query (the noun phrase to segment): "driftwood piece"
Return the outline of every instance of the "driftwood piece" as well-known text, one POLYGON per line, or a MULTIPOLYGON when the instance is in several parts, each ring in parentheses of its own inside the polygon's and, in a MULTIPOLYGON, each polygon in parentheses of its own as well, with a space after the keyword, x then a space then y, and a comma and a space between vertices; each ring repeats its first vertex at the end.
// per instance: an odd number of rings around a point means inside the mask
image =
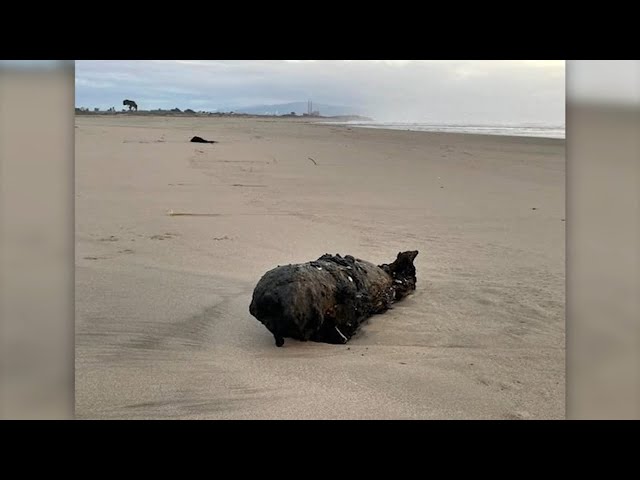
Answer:
POLYGON ((416 272, 413 262, 419 251, 399 252, 396 259, 392 264, 377 265, 348 255, 344 256, 325 254, 315 261, 300 264, 280 266, 267 272, 259 281, 254 290, 249 311, 274 335, 276 346, 283 346, 285 336, 303 341, 312 341, 343 345, 354 335, 362 323, 372 315, 385 312, 393 303, 405 297, 416 288, 416 272))

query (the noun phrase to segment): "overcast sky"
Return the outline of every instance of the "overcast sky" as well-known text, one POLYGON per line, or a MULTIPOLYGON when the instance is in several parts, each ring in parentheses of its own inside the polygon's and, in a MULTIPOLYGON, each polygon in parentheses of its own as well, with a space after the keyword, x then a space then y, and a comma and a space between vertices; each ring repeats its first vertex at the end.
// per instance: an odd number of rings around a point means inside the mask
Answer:
POLYGON ((316 103, 353 106, 356 113, 369 115, 380 121, 414 121, 492 123, 539 123, 563 125, 565 116, 565 62, 537 60, 505 61, 463 61, 355 60, 351 61, 243 60, 232 61, 186 60, 162 60, 158 61, 76 61, 76 106, 122 109, 122 99, 134 99, 142 109, 173 108, 214 111, 260 105, 312 100, 316 103))

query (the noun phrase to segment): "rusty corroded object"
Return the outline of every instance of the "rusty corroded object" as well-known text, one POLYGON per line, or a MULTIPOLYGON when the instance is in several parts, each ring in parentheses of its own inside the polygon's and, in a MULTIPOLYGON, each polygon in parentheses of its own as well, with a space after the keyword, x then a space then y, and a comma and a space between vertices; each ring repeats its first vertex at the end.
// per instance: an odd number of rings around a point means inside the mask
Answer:
POLYGON ((419 251, 398 252, 396 260, 390 264, 376 265, 349 255, 345 256, 325 254, 315 261, 299 264, 280 266, 267 272, 260 280, 254 290, 249 312, 262 323, 274 335, 276 346, 282 346, 286 337, 304 341, 312 341, 343 345, 355 334, 361 323, 374 314, 385 312, 392 304, 410 294, 416 287, 416 271, 413 262, 419 251))

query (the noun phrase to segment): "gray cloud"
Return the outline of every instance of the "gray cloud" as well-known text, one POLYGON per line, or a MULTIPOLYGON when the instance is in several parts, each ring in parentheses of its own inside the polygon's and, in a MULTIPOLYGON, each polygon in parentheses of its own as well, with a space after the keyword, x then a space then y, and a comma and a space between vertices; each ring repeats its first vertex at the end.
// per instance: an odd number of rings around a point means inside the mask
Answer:
POLYGON ((312 99, 318 103, 353 106, 360 113, 372 115, 378 120, 409 121, 500 123, 545 123, 564 124, 565 73, 563 61, 413 61, 407 60, 381 61, 275 61, 257 60, 253 61, 162 60, 158 61, 77 61, 76 66, 76 105, 81 106, 107 108, 114 105, 119 109, 123 98, 133 98, 144 108, 188 108, 208 110, 223 110, 254 105, 284 103, 312 99))

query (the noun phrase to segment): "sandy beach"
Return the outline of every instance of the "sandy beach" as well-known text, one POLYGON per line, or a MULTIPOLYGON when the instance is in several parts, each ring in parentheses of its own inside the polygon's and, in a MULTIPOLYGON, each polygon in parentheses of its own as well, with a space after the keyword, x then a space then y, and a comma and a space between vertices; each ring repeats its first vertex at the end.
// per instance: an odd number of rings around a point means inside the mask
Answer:
POLYGON ((115 116, 76 116, 75 199, 76 247, 76 417, 107 419, 561 419, 565 413, 565 140, 365 129, 271 118, 192 118, 115 116), (324 253, 349 254, 378 264, 392 261, 402 250, 417 250, 417 290, 387 313, 375 316, 344 346, 289 341, 277 349, 270 332, 248 313, 252 290, 263 273, 278 265, 314 260, 324 253), (188 143, 194 134, 220 143, 212 144, 188 143))

